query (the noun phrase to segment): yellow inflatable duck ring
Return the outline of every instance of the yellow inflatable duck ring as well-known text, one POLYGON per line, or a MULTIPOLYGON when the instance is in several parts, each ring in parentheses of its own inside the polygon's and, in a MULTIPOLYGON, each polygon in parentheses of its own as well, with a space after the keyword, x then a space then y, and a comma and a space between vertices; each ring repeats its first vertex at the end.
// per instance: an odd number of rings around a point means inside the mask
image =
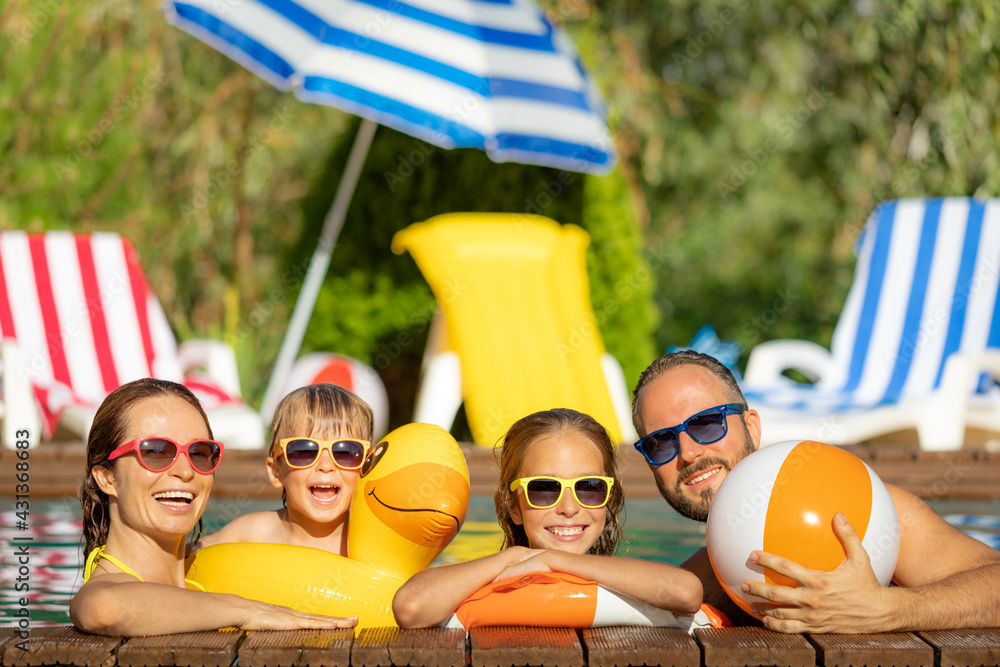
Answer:
POLYGON ((206 547, 193 555, 186 578, 203 585, 210 592, 230 593, 307 612, 346 617, 358 616, 358 628, 396 625, 391 606, 396 590, 415 573, 426 568, 456 535, 465 518, 470 492, 468 469, 459 445, 449 433, 435 425, 416 423, 400 427, 383 438, 367 458, 352 499, 347 557, 308 547, 259 543, 231 543, 206 547))

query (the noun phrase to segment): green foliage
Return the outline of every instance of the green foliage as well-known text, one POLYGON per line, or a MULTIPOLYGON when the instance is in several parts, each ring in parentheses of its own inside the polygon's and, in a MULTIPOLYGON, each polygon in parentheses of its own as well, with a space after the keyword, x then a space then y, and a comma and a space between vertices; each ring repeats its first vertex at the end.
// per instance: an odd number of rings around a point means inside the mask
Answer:
POLYGON ((849 286, 854 262, 852 245, 874 204, 889 198, 949 195, 1000 195, 1000 131, 996 111, 1000 102, 1000 16, 992 3, 884 1, 818 2, 779 0, 614 0, 596 5, 565 1, 556 6, 609 99, 615 134, 626 158, 622 171, 632 175, 648 206, 646 243, 656 258, 656 301, 663 319, 656 336, 659 346, 685 344, 704 322, 714 323, 722 337, 740 340, 746 348, 773 337, 798 337, 828 344, 849 286))
MULTIPOLYGON (((393 396, 393 422, 407 418, 433 298, 411 259, 390 254, 391 235, 411 223, 448 211, 531 211, 586 228, 593 238, 588 257, 593 301, 608 349, 623 361, 629 381, 667 344, 685 344, 705 321, 746 346, 775 337, 798 337, 828 344, 851 279, 853 243, 873 206, 886 198, 951 194, 995 196, 1000 188, 1000 55, 1000 14, 991 2, 854 0, 606 0, 545 0, 550 12, 566 26, 608 101, 612 129, 622 160, 617 174, 602 179, 575 177, 563 184, 558 171, 492 163, 479 151, 444 151, 382 127, 377 134, 306 340, 307 348, 346 352, 378 366, 393 396)), ((155 0, 79 3, 41 0, 0 4, 0 227, 103 229, 129 234, 179 337, 220 336, 236 345, 246 396, 259 400, 355 131, 350 117, 334 109, 298 102, 165 22, 155 0)))
POLYGON ((655 292, 654 277, 649 267, 657 262, 655 254, 642 255, 644 241, 633 212, 624 179, 617 173, 601 178, 587 177, 584 181, 582 226, 591 234, 591 244, 588 250, 588 267, 592 302, 606 347, 622 364, 628 385, 633 386, 641 372, 658 353, 652 339, 659 319, 651 298, 655 292))
POLYGON ((294 242, 301 230, 298 203, 333 140, 344 128, 346 116, 335 109, 298 102, 166 22, 155 0, 73 3, 46 1, 4 3, 0 20, 0 228, 103 230, 122 232, 133 240, 151 284, 181 340, 194 336, 223 337, 236 346, 245 392, 252 402, 259 398, 285 328, 293 294, 273 250, 294 242))
MULTIPOLYGON (((0 18, 0 228, 116 230, 132 238, 150 280, 180 338, 222 337, 236 347, 246 397, 259 401, 357 127, 350 117, 334 109, 305 103, 275 89, 205 45, 167 24, 156 2, 65 3, 50 1, 6 4, 0 18)), ((448 211, 528 211, 590 227, 604 249, 619 233, 613 264, 605 265, 602 253, 590 254, 594 294, 609 294, 616 265, 634 273, 625 259, 636 254, 641 240, 625 201, 614 202, 622 186, 599 185, 597 195, 582 176, 515 164, 495 165, 480 150, 446 151, 381 127, 370 153, 303 348, 347 353, 377 366, 391 391, 394 424, 409 418, 433 297, 411 259, 390 254, 391 235, 409 224, 448 211)), ((650 330, 610 313, 604 324, 612 351, 627 355, 639 348, 628 338, 650 330)), ((651 290, 646 285, 619 301, 621 316, 641 312, 651 290)))
MULTIPOLYGON (((330 270, 305 339, 306 348, 348 353, 374 365, 390 388, 391 421, 404 421, 411 413, 427 330, 435 305, 429 289, 410 256, 394 256, 389 249, 393 234, 409 225, 442 213, 478 211, 541 214, 563 223, 578 223, 593 235, 588 260, 592 296, 608 349, 620 359, 635 379, 652 354, 651 277, 642 267, 642 239, 630 207, 626 186, 620 177, 595 178, 536 166, 493 163, 481 150, 443 150, 382 126, 377 132, 332 259, 330 270)), ((290 266, 304 266, 315 248, 353 139, 353 128, 334 146, 326 167, 303 202, 304 234, 286 260, 290 266)))

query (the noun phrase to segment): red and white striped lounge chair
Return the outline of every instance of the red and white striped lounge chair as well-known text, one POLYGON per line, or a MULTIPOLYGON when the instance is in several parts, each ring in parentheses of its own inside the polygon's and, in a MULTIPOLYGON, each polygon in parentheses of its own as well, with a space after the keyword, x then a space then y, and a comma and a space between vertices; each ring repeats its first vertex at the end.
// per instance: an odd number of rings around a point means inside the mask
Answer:
POLYGON ((78 234, 64 230, 42 233, 0 232, 0 372, 2 379, 0 410, 3 426, 0 438, 5 446, 13 447, 27 429, 31 445, 52 437, 57 426, 85 439, 98 406, 113 389, 129 381, 147 376, 183 382, 199 397, 210 419, 215 437, 231 448, 258 448, 264 446, 264 428, 259 414, 242 401, 234 351, 222 342, 197 339, 178 345, 159 302, 147 282, 131 242, 116 233, 78 234))

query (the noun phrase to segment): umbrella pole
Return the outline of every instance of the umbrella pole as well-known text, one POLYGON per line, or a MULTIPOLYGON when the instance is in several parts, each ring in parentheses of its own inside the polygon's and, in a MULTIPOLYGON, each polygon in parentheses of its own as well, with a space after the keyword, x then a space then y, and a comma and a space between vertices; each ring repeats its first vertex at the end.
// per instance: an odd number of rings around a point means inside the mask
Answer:
POLYGON ((319 243, 312 257, 308 268, 262 402, 261 415, 266 423, 270 423, 274 410, 283 394, 284 386, 300 347, 331 260, 332 254, 376 129, 378 124, 365 118, 359 128, 332 205, 325 218, 319 243))

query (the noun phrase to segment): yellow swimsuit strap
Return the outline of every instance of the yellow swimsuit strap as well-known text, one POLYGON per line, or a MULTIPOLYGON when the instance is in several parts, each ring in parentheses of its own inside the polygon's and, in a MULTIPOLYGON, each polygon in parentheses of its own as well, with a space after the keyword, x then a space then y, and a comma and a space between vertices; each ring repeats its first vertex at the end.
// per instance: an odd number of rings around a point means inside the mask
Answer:
POLYGON ((84 582, 86 583, 96 568, 98 561, 102 558, 106 559, 124 572, 137 578, 140 582, 144 580, 134 571, 116 558, 105 553, 106 544, 92 550, 87 558, 84 570, 84 582))
POLYGON ((197 590, 207 592, 207 589, 203 585, 196 581, 185 579, 186 588, 190 590, 197 590))
MULTIPOLYGON (((84 570, 84 582, 86 583, 96 568, 98 561, 102 558, 106 559, 116 566, 124 572, 137 578, 140 582, 144 581, 137 573, 116 558, 105 553, 106 544, 92 550, 87 558, 84 570)), ((200 583, 185 579, 186 589, 206 591, 206 589, 200 583)))

